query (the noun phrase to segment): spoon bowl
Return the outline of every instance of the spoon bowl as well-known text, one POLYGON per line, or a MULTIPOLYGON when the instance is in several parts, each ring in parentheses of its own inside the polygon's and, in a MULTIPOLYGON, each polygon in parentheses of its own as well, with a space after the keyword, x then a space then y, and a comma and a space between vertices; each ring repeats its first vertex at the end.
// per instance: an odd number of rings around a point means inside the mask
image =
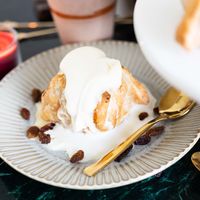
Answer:
POLYGON ((178 112, 163 113, 160 115, 166 115, 168 119, 177 119, 184 116, 194 107, 196 103, 192 101, 188 102, 188 103, 185 108, 184 108, 178 112))
POLYGON ((191 101, 191 99, 182 92, 177 90, 174 88, 169 88, 166 92, 162 97, 159 104, 159 113, 166 113, 170 114, 176 112, 180 112, 184 109, 188 107, 193 101, 191 101))
POLYGON ((200 152, 195 152, 194 154, 193 152, 191 159, 194 166, 200 171, 200 152))

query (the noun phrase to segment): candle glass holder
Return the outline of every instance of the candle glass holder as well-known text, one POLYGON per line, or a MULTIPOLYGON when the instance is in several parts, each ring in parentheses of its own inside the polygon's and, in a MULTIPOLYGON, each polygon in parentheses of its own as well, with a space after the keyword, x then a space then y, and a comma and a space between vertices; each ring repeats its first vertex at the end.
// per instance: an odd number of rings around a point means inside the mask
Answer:
POLYGON ((62 43, 82 42, 89 41, 112 38, 113 33, 114 24, 115 4, 115 0, 89 0, 85 1, 81 0, 48 0, 49 6, 62 43))
POLYGON ((0 79, 1 79, 18 64, 21 59, 20 58, 19 49, 18 45, 17 32, 13 29, 9 27, 1 25, 0 26, 0 79))

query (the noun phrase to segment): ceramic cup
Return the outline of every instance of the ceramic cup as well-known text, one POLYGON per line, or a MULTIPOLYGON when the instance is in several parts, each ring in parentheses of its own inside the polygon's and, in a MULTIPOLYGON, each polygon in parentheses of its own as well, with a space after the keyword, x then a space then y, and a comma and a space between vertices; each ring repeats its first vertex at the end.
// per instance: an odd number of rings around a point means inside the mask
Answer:
POLYGON ((55 23, 62 43, 89 41, 104 39, 111 38, 113 34, 114 21, 115 7, 115 0, 89 0, 85 1, 81 0, 47 0, 55 23))

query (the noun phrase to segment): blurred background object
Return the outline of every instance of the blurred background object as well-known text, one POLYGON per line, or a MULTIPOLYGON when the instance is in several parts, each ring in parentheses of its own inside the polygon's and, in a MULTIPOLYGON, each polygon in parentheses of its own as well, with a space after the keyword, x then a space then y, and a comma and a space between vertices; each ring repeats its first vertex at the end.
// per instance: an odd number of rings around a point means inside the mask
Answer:
POLYGON ((72 42, 89 41, 93 40, 106 39, 111 38, 113 34, 114 22, 114 14, 115 16, 115 24, 119 25, 128 25, 132 26, 132 21, 133 11, 136 0, 116 0, 116 10, 115 7, 115 0, 90 0, 86 2, 78 0, 74 1, 70 0, 48 0, 50 6, 48 6, 47 0, 34 0, 34 5, 36 16, 39 21, 47 21, 52 20, 50 12, 51 11, 58 30, 60 36, 63 43, 72 42))
POLYGON ((0 81, 1 79, 1 78, 15 67, 18 63, 20 59, 18 46, 18 42, 17 33, 14 29, 4 26, 1 25, 0 28, 0 81))
POLYGON ((116 16, 119 17, 128 18, 126 17, 131 17, 133 16, 133 12, 136 1, 137 0, 117 0, 116 9, 116 16))
POLYGON ((115 0, 86 0, 88 1, 78 0, 75 1, 71 0, 48 0, 49 6, 62 43, 80 42, 97 40, 111 38, 113 34, 114 24, 115 4, 115 0))
POLYGON ((36 15, 39 21, 51 21, 52 19, 52 17, 50 13, 49 7, 47 1, 48 0, 33 0, 34 4, 34 8, 36 13, 36 15))
MULTIPOLYGON (((115 10, 116 17, 122 19, 119 21, 122 21, 124 17, 125 18, 131 17, 133 16, 133 12, 136 1, 137 0, 117 0, 116 3, 116 12, 115 10)), ((52 15, 51 17, 50 11, 49 4, 48 6, 47 0, 33 0, 34 4, 34 9, 36 13, 36 16, 39 21, 51 21, 52 19, 52 15)))

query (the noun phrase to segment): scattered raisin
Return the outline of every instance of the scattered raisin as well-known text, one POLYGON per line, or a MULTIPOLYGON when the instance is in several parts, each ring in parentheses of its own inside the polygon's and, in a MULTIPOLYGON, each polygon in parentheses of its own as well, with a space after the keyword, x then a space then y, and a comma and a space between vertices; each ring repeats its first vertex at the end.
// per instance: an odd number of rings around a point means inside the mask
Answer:
POLYGON ((148 113, 147 112, 143 112, 141 113, 140 113, 138 117, 139 117, 140 120, 143 120, 148 117, 148 113))
POLYGON ((31 128, 30 126, 26 132, 28 138, 34 138, 38 136, 40 129, 36 126, 31 126, 31 128))
POLYGON ((144 135, 143 135, 134 142, 135 145, 145 145, 149 143, 151 139, 152 138, 148 135, 146 134, 144 135))
POLYGON ((133 147, 132 143, 128 148, 115 159, 116 162, 119 162, 127 156, 133 147))
POLYGON ((51 142, 51 138, 49 134, 46 134, 42 132, 39 132, 38 137, 39 135, 39 141, 43 144, 47 144, 51 142))
POLYGON ((82 150, 78 150, 70 159, 71 164, 72 163, 75 163, 83 159, 84 157, 84 152, 82 150))
POLYGON ((150 128, 152 129, 148 130, 146 134, 150 136, 155 136, 159 135, 164 132, 165 128, 164 126, 157 126, 159 127, 150 128))
POLYGON ((156 106, 153 110, 153 111, 155 115, 159 115, 159 108, 157 107, 156 106))
POLYGON ((56 123, 51 123, 53 122, 49 123, 40 128, 41 133, 42 132, 45 132, 49 130, 52 130, 54 128, 55 124, 56 123))
POLYGON ((22 108, 20 111, 20 113, 23 119, 28 120, 30 119, 30 111, 26 108, 22 108))
POLYGON ((157 127, 151 128, 151 129, 147 131, 145 135, 143 135, 134 142, 135 145, 145 145, 149 143, 151 139, 151 136, 156 136, 162 133, 165 129, 165 127, 163 126, 159 126, 157 127))
POLYGON ((36 103, 40 101, 41 101, 41 94, 42 94, 40 90, 35 88, 35 89, 32 90, 32 94, 31 94, 33 102, 36 103))

